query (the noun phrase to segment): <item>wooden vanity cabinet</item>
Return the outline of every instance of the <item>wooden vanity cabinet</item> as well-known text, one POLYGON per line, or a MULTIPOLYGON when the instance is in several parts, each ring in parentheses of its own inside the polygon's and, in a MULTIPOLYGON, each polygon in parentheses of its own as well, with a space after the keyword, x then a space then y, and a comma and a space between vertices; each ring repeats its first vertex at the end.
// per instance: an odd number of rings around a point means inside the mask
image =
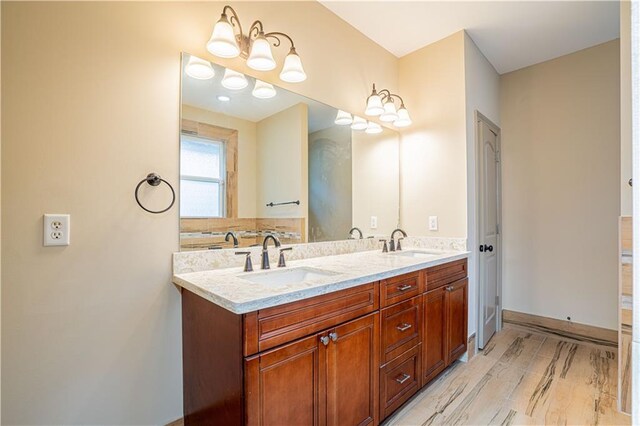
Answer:
POLYGON ((466 259, 375 282, 241 315, 235 314, 187 290, 182 290, 184 419, 186 425, 307 425, 320 426, 377 425, 396 410, 420 389, 467 350, 467 298, 466 259))
POLYGON ((467 350, 468 336, 467 324, 468 312, 468 279, 464 278, 453 283, 445 288, 447 292, 447 322, 448 326, 447 335, 447 366, 464 354, 467 350))
POLYGON ((349 322, 318 334, 246 359, 245 364, 246 425, 257 425, 364 425, 377 424, 377 399, 378 377, 377 373, 378 327, 378 314, 376 313, 349 322))
POLYGON ((423 325, 423 361, 422 365, 423 383, 427 383, 445 369, 447 365, 447 350, 446 346, 447 336, 447 293, 444 287, 441 287, 426 293, 423 297, 423 310, 424 314, 423 325))
MULTIPOLYGON (((467 289, 468 278, 463 278, 452 282, 445 279, 440 279, 440 286, 425 293, 423 297, 423 310, 424 314, 423 327, 423 384, 426 384, 435 377, 453 362, 465 353, 467 349, 467 314, 468 310, 467 289)), ((451 279, 458 278, 459 274, 454 274, 451 279)))

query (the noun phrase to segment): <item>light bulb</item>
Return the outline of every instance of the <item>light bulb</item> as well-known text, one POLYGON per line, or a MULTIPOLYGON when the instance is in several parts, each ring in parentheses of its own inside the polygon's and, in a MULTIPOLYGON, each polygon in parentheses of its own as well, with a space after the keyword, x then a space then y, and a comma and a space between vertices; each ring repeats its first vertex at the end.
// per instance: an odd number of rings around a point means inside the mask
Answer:
POLYGON ((348 125, 352 123, 352 118, 351 114, 341 110, 339 110, 337 114, 336 118, 334 122, 338 125, 348 125))
POLYGON ((404 106, 405 105, 401 105, 400 109, 398 111, 398 118, 393 124, 397 127, 406 127, 411 125, 412 124, 412 120, 410 118, 408 111, 404 106))
POLYGON ((353 122, 351 126, 351 129, 360 131, 366 129, 368 125, 367 121, 363 118, 356 116, 353 117, 353 122))
POLYGON ((240 90, 245 88, 249 84, 244 74, 227 68, 225 72, 221 82, 222 86, 230 90, 240 90))
POLYGON ((240 55, 240 49, 236 40, 233 28, 228 19, 227 15, 223 13, 219 21, 215 25, 213 29, 212 35, 206 47, 209 52, 219 57, 226 58, 234 58, 240 55))
POLYGON ((252 95, 255 97, 261 99, 268 99, 273 97, 276 95, 276 91, 274 87, 270 84, 256 79, 252 95))
POLYGON ((276 63, 273 57, 270 44, 264 35, 264 33, 260 33, 256 39, 252 43, 250 53, 247 61, 247 65, 254 70, 263 71, 268 71, 272 70, 276 67, 276 63))
POLYGON ((302 65, 301 59, 297 54, 294 47, 292 47, 289 52, 285 59, 284 63, 283 68, 280 74, 280 79, 286 82, 292 83, 296 83, 304 81, 307 77, 302 65))
POLYGON ((397 120, 398 116, 395 106, 393 102, 390 97, 389 97, 387 101, 384 104, 384 111, 379 117, 381 121, 386 122, 392 122, 396 120, 397 120))
POLYGON ((373 122, 368 122, 368 125, 365 131, 368 134, 378 134, 382 132, 383 130, 380 124, 373 122))
POLYGON ((215 72, 210 62, 202 59, 195 56, 190 56, 189 60, 185 68, 185 73, 189 76, 196 79, 204 80, 214 78, 215 72))
POLYGON ((371 116, 377 116, 383 113, 384 109, 382 105, 382 101, 380 96, 376 93, 374 88, 374 92, 367 100, 367 106, 365 112, 366 115, 371 116))

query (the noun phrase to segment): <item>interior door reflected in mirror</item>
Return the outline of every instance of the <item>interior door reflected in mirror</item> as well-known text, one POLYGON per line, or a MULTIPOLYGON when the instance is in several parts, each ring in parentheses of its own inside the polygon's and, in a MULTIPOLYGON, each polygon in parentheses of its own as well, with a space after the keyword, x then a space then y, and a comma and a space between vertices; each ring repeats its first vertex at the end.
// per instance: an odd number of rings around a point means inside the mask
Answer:
POLYGON ((387 235, 398 225, 399 216, 399 134, 383 126, 380 133, 370 134, 362 130, 361 119, 352 123, 335 108, 216 64, 182 54, 182 93, 180 146, 180 250, 198 250, 252 246, 261 243, 265 235, 276 234, 283 244, 350 239, 349 231, 354 227, 361 228, 365 237, 387 235))

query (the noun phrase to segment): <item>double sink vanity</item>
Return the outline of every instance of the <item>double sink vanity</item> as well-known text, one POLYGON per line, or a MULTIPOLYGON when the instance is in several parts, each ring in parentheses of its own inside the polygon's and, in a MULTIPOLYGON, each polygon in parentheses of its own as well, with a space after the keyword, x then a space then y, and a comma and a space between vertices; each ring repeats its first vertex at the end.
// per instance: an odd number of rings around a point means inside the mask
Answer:
POLYGON ((173 281, 182 288, 184 411, 186 424, 255 425, 378 425, 467 350, 467 253, 406 247, 396 252, 364 251, 289 261, 287 267, 246 273, 239 267, 176 274, 173 281))
POLYGON ((180 149, 180 253, 174 254, 174 283, 181 287, 182 313, 184 418, 186 425, 342 426, 379 424, 467 350, 467 258, 465 239, 408 237, 398 226, 400 219, 400 133, 392 126, 369 123, 375 132, 356 126, 359 117, 224 66, 184 53, 182 59, 180 149), (259 88, 269 87, 268 97, 259 88), (387 242, 378 239, 391 235, 387 242))

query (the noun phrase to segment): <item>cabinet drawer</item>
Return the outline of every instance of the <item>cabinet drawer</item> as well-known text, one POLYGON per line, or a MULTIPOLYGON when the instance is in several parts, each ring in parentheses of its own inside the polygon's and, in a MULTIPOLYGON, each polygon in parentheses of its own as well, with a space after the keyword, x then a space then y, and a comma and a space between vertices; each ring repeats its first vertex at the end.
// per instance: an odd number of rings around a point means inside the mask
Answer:
POLYGON ((244 315, 244 355, 248 356, 312 334, 375 311, 379 305, 379 292, 377 283, 371 283, 348 289, 249 313, 244 315))
POLYGON ((421 334, 422 326, 421 322, 422 314, 421 315, 422 308, 421 297, 419 296, 412 299, 384 309, 381 312, 381 327, 382 331, 381 346, 381 363, 384 364, 421 342, 421 334))
POLYGON ((429 268, 426 273, 426 291, 431 290, 459 280, 467 276, 467 260, 465 259, 460 260, 429 268))
POLYGON ((387 279, 380 282, 381 299, 380 304, 381 307, 389 306, 395 303, 412 298, 422 293, 421 279, 422 273, 420 272, 415 272, 387 279))
POLYGON ((420 389, 421 356, 420 355, 421 345, 419 345, 401 355, 381 369, 380 382, 380 405, 381 419, 385 418, 392 413, 420 389))

